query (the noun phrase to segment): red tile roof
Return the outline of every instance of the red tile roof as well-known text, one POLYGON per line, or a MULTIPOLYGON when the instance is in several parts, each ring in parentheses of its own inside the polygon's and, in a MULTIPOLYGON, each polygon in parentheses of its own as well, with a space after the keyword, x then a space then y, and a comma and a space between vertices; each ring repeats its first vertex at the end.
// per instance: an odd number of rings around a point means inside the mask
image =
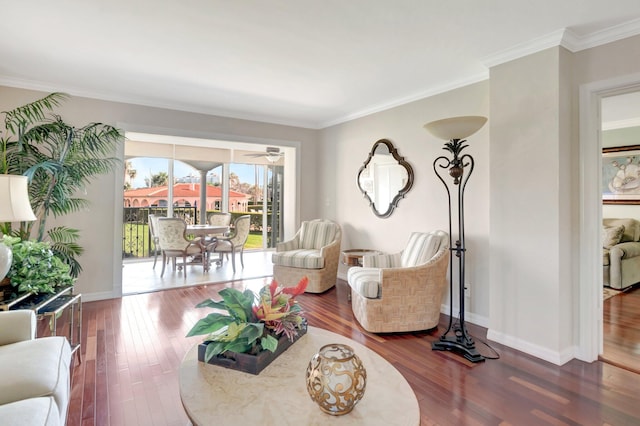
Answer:
MULTIPOLYGON (((159 186, 157 187, 132 189, 132 190, 124 190, 124 197, 155 197, 168 198, 168 186, 159 186)), ((174 185, 173 190, 174 198, 179 197, 187 198, 200 196, 200 183, 179 183, 174 185)), ((206 198, 213 197, 221 198, 222 187, 218 186, 206 185, 206 198)), ((249 195, 234 191, 229 191, 229 196, 233 198, 239 198, 246 197, 249 195)))

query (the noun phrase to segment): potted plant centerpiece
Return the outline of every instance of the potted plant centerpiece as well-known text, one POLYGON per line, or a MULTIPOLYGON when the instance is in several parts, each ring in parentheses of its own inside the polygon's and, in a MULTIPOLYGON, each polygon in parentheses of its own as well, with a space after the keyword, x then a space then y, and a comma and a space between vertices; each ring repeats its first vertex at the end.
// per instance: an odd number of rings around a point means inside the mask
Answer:
POLYGON ((207 307, 226 311, 226 313, 214 312, 199 320, 186 336, 207 335, 198 349, 198 357, 201 361, 251 373, 257 374, 301 336, 306 333, 306 321, 301 308, 294 297, 304 292, 309 280, 305 277, 294 287, 280 288, 275 280, 265 286, 256 294, 250 290, 241 291, 234 288, 226 288, 220 291, 221 301, 208 299, 197 305, 198 308, 207 307))

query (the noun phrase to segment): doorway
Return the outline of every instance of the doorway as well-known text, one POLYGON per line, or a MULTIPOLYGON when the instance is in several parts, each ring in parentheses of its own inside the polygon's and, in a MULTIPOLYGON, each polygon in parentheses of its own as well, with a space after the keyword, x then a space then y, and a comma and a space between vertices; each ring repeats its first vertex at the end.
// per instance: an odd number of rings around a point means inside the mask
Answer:
POLYGON ((580 193, 578 209, 580 213, 578 258, 579 272, 577 292, 578 296, 576 303, 578 314, 578 346, 575 354, 578 359, 588 362, 596 361, 603 351, 603 300, 602 279, 603 275, 602 256, 602 238, 600 230, 602 226, 602 173, 601 106, 604 98, 640 91, 640 74, 636 74, 587 84, 580 87, 580 122, 579 145, 580 193))
MULTIPOLYGON (((612 184, 614 193, 620 196, 619 200, 604 200, 602 208, 602 217, 612 219, 631 219, 640 220, 640 191, 636 190, 636 183, 639 178, 635 172, 640 160, 636 150, 640 144, 640 90, 601 98, 601 138, 603 150, 613 151, 603 155, 603 181, 612 180, 605 171, 617 174, 612 181, 620 184, 612 184), (624 175, 624 180, 618 177, 624 175)), ((604 362, 640 373, 640 321, 636 320, 640 317, 640 285, 631 283, 637 279, 629 279, 622 270, 621 282, 605 282, 605 296, 603 302, 603 349, 599 358, 604 362)))
POLYGON ((116 219, 123 222, 123 243, 122 294, 140 292, 139 282, 145 281, 152 290, 170 287, 261 277, 272 275, 269 249, 284 239, 285 228, 295 228, 297 181, 295 173, 298 151, 296 146, 265 144, 176 137, 127 132, 124 150, 125 165, 124 170, 123 215, 116 219), (155 253, 148 227, 148 214, 183 217, 188 224, 201 224, 215 211, 227 212, 233 215, 249 214, 251 218, 251 247, 245 244, 245 269, 237 268, 237 273, 225 273, 226 263, 220 268, 211 268, 207 271, 190 266, 186 270, 174 272, 170 267, 160 278, 161 267, 152 268, 155 253), (147 267, 141 279, 139 262, 145 262, 147 267), (246 262, 248 256, 253 259, 249 267, 246 262), (258 250, 259 254, 249 254, 258 250))

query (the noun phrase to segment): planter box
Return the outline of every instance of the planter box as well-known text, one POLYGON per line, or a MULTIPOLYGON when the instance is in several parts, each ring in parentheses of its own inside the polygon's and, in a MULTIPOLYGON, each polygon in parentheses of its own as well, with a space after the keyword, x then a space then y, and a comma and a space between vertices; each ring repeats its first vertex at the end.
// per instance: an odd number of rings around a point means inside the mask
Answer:
MULTIPOLYGON (((265 350, 256 355, 243 353, 227 352, 212 358, 207 362, 210 364, 245 372, 250 374, 257 375, 275 359, 292 345, 307 332, 306 324, 299 331, 292 343, 285 335, 281 335, 278 341, 278 345, 275 352, 265 350)), ((204 362, 207 343, 201 343, 198 347, 198 360, 204 362)))

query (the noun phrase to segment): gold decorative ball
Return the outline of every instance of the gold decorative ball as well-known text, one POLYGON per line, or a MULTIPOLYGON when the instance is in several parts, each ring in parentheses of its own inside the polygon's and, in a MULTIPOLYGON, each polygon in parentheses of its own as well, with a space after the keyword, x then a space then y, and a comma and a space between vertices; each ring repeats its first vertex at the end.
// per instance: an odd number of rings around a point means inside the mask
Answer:
POLYGON ((321 410, 331 415, 343 415, 349 413, 359 401, 363 398, 366 385, 366 370, 361 361, 350 346, 342 344, 330 344, 322 347, 312 358, 306 370, 306 377, 307 389, 312 400, 318 404, 321 410))

